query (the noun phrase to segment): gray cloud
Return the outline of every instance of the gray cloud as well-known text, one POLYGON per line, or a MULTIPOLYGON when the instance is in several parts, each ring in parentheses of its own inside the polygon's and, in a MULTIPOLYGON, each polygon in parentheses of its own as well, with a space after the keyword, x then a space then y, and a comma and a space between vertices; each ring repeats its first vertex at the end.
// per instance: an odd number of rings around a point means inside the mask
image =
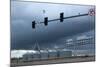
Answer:
POLYGON ((58 22, 60 21, 50 22, 48 26, 44 26, 44 24, 40 24, 36 25, 36 29, 32 29, 31 24, 34 19, 37 23, 44 20, 42 19, 46 16, 50 17, 48 18, 50 19, 59 18, 59 14, 60 12, 64 12, 65 14, 65 16, 76 15, 79 13, 87 13, 90 8, 95 8, 92 6, 83 6, 71 5, 67 5, 51 4, 38 3, 26 2, 11 2, 11 49, 29 49, 33 47, 36 41, 39 43, 41 47, 52 47, 51 43, 56 43, 54 42, 62 38, 70 36, 81 33, 89 31, 94 29, 95 28, 94 24, 94 20, 95 20, 93 16, 87 16, 68 19, 64 20, 64 22, 62 23, 58 22), (44 15, 43 11, 45 8, 46 12, 44 15))

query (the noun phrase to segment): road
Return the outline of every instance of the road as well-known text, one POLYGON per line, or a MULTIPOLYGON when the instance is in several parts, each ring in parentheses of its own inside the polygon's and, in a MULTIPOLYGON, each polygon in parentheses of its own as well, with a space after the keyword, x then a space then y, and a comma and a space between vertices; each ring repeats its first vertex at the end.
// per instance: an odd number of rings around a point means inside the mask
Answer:
POLYGON ((13 63, 12 61, 11 66, 11 67, 22 66, 26 66, 35 65, 39 65, 50 64, 63 63, 71 63, 80 62, 84 62, 95 61, 95 57, 93 56, 90 56, 86 57, 78 57, 64 58, 59 59, 47 60, 35 61, 29 62, 25 62, 13 63))

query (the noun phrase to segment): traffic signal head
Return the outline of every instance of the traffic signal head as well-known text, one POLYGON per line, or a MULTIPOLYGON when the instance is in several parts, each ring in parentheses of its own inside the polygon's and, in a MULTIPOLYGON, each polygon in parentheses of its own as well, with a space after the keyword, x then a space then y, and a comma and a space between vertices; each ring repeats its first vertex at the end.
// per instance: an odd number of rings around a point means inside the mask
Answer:
POLYGON ((64 14, 65 13, 60 13, 60 22, 63 22, 64 14))
POLYGON ((34 30, 35 27, 35 23, 36 25, 35 21, 32 21, 32 27, 34 30))
POLYGON ((45 17, 44 20, 44 25, 47 26, 48 24, 48 17, 45 17))

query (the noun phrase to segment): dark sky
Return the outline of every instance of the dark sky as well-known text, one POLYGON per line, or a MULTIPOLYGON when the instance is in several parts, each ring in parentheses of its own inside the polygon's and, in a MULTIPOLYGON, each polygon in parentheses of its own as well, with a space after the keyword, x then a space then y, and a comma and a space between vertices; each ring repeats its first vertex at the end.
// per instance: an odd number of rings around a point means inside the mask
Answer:
MULTIPOLYGON (((87 32, 94 30, 95 26, 94 28, 94 16, 87 16, 79 17, 75 18, 65 19, 63 23, 59 22, 59 20, 57 21, 51 22, 47 25, 49 26, 44 26, 44 24, 38 24, 36 25, 36 29, 32 29, 32 21, 35 20, 37 24, 38 23, 43 21, 44 17, 49 17, 49 21, 50 19, 59 18, 59 14, 60 12, 64 12, 64 16, 69 16, 76 15, 80 13, 81 14, 88 13, 89 9, 94 8, 94 6, 87 6, 75 5, 71 5, 55 4, 40 3, 28 2, 19 2, 13 1, 15 2, 11 2, 11 49, 32 49, 35 43, 38 42, 38 43, 42 48, 47 47, 51 47, 55 45, 53 44, 57 44, 60 39, 62 39, 66 37, 67 40, 67 37, 75 35, 82 33, 87 32), (45 10, 45 13, 42 11, 45 10)), ((94 33, 93 31, 92 33, 94 33)))

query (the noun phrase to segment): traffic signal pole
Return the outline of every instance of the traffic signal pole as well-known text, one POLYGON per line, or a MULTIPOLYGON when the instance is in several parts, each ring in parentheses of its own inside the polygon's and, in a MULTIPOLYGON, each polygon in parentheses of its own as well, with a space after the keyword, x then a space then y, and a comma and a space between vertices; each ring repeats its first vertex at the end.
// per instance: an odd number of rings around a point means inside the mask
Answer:
POLYGON ((44 17, 44 21, 39 23, 35 23, 35 21, 32 21, 32 28, 34 29, 36 24, 39 24, 44 23, 45 27, 46 26, 48 25, 48 21, 49 22, 60 20, 60 22, 63 22, 65 18, 66 19, 79 17, 84 16, 90 15, 88 13, 75 15, 66 17, 64 17, 64 13, 62 13, 64 12, 60 13, 60 18, 52 19, 53 20, 48 20, 48 17, 44 17))

